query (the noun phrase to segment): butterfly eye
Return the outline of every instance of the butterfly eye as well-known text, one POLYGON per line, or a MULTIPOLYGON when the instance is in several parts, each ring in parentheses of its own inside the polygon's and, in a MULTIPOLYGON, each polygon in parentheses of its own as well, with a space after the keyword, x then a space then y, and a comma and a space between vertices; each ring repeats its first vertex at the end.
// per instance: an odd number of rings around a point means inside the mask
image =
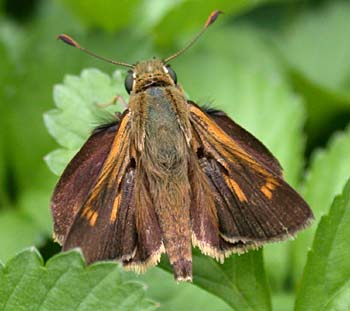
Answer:
POLYGON ((132 71, 129 71, 125 79, 125 86, 126 90, 128 93, 129 95, 132 90, 134 82, 134 76, 132 71))
POLYGON ((167 64, 166 68, 168 71, 168 73, 174 82, 176 85, 177 83, 177 76, 174 70, 168 65, 167 64))

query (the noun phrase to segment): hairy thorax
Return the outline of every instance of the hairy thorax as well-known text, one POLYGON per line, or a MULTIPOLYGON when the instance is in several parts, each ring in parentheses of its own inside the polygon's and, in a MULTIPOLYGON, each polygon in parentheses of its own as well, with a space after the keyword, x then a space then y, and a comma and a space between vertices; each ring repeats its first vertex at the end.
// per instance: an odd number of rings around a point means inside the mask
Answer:
POLYGON ((186 102, 184 98, 177 88, 173 87, 152 87, 141 93, 134 95, 136 100, 140 106, 138 112, 134 114, 132 125, 137 149, 139 150, 143 165, 147 165, 147 170, 157 175, 170 174, 175 175, 186 167, 187 157, 186 127, 187 119, 186 102))

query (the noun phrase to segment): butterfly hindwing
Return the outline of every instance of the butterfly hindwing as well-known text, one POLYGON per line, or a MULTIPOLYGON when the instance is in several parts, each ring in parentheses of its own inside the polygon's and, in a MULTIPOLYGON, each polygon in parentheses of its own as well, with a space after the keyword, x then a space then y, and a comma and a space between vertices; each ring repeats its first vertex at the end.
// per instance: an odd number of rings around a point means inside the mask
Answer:
MULTIPOLYGON (((218 252, 226 256, 231 252, 241 252, 253 247, 257 247, 267 242, 279 240, 293 236, 298 231, 307 226, 313 217, 311 211, 306 203, 283 179, 279 163, 263 145, 254 137, 234 123, 223 113, 215 112, 215 117, 190 103, 191 119, 194 140, 193 147, 197 155, 201 169, 207 177, 206 181, 214 198, 220 238, 224 240, 220 242, 220 249, 217 236, 213 235, 204 237, 198 244, 201 249, 200 244, 209 245, 218 252), (249 141, 249 145, 244 145, 244 141, 249 141)), ((193 226, 194 234, 200 237, 200 232, 193 226)), ((197 206, 197 211, 208 207, 197 206)))
POLYGON ((163 243, 161 230, 160 227, 153 203, 152 203, 149 186, 146 178, 144 168, 140 165, 138 165, 137 177, 136 177, 135 181, 134 202, 137 202, 135 210, 136 216, 136 229, 138 234, 136 247, 134 257, 127 259, 123 259, 123 265, 128 269, 139 273, 143 273, 150 267, 155 265, 159 262, 161 254, 165 251, 163 243))

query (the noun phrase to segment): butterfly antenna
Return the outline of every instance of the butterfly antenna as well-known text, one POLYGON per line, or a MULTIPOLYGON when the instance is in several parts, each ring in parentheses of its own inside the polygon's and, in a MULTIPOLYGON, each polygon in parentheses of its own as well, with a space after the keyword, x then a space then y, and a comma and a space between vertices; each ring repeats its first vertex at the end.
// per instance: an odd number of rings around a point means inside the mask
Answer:
POLYGON ((130 64, 122 62, 112 60, 98 55, 90 51, 85 48, 80 46, 76 41, 69 36, 65 34, 60 34, 62 35, 58 35, 57 39, 58 39, 69 45, 79 49, 80 50, 98 59, 117 65, 120 65, 125 67, 134 68, 134 66, 130 64))
POLYGON ((164 60, 165 63, 167 63, 180 55, 190 48, 199 38, 207 29, 210 25, 214 23, 219 15, 220 14, 224 12, 217 10, 216 10, 212 12, 207 19, 203 27, 199 33, 183 48, 177 52, 170 56, 165 59, 164 60))

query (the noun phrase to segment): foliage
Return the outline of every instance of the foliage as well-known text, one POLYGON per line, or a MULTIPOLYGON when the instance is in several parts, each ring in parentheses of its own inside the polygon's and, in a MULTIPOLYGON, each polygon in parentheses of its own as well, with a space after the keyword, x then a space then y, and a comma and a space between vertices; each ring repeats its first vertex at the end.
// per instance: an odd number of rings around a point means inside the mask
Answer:
POLYGON ((28 310, 110 310, 156 310, 157 304, 145 298, 145 288, 141 283, 128 280, 124 280, 117 263, 98 263, 87 268, 80 253, 74 250, 54 256, 44 265, 40 254, 34 249, 29 249, 22 252, 9 261, 7 265, 0 267, 0 282, 7 285, 0 288, 0 306, 2 311, 23 309, 28 310))
POLYGON ((350 26, 350 5, 342 1, 269 1, 265 0, 213 1, 109 1, 96 3, 92 1, 32 1, 24 16, 17 1, 3 0, 0 4, 0 54, 1 64, 0 89, 0 251, 0 310, 95 310, 98 304, 100 309, 159 310, 292 310, 295 303, 295 310, 348 310, 350 300, 348 259, 350 255, 349 238, 350 182, 344 187, 350 176, 350 100, 350 43, 347 32, 350 26), (132 63, 157 55, 164 58, 183 45, 202 24, 212 9, 221 9, 225 12, 196 45, 171 63, 189 97, 200 104, 207 104, 223 110, 267 145, 284 167, 286 179, 301 192, 314 211, 316 219, 312 227, 299 235, 296 240, 267 246, 263 249, 240 256, 232 256, 222 265, 194 250, 194 284, 174 284, 166 258, 162 259, 160 266, 139 277, 132 273, 126 273, 115 263, 100 263, 87 267, 77 251, 56 255, 57 247, 51 240, 51 222, 49 199, 57 177, 48 170, 45 161, 55 174, 59 175, 94 127, 111 118, 116 110, 122 110, 121 103, 103 109, 100 104, 109 102, 116 93, 128 100, 123 86, 124 72, 83 54, 54 40, 56 35, 63 32, 70 34, 85 46, 101 55, 132 63), (42 254, 33 249, 21 250, 34 244, 42 254))
POLYGON ((317 310, 345 310, 350 308, 349 292, 350 268, 350 261, 345 259, 349 257, 350 229, 349 225, 350 219, 350 181, 348 181, 341 195, 337 196, 333 202, 328 215, 322 217, 316 233, 312 249, 309 253, 307 263, 305 267, 303 279, 297 296, 296 305, 296 311, 303 310, 309 310, 313 308, 317 310))

